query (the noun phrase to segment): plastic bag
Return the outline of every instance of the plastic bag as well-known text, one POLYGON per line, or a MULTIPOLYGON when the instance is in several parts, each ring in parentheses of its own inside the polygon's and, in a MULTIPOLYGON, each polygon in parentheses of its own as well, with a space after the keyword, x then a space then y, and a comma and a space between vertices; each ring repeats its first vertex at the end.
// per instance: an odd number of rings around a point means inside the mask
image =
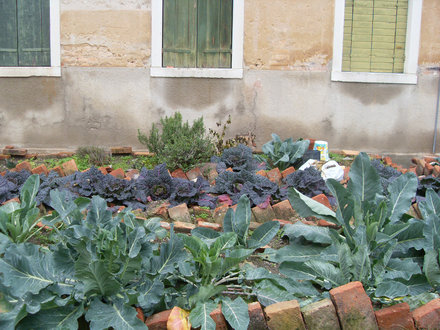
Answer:
POLYGON ((323 165, 321 170, 322 172, 323 179, 326 180, 330 178, 340 181, 344 179, 344 170, 336 161, 332 160, 323 165))

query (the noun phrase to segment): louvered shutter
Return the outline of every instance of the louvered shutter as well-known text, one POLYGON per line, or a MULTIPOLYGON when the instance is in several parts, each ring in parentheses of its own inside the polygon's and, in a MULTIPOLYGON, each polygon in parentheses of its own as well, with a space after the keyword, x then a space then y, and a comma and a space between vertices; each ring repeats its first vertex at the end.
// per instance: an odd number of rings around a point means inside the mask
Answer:
POLYGON ((404 69, 406 32, 407 26, 408 0, 346 0, 345 9, 343 55, 342 70, 356 72, 377 72, 402 73, 404 69))
POLYGON ((18 36, 19 66, 50 66, 50 0, 17 0, 18 24, 18 36))
POLYGON ((197 26, 197 0, 163 0, 163 67, 175 67, 188 68, 196 66, 197 26))
POLYGON ((2 0, 0 3, 0 66, 18 66, 17 36, 16 5, 16 0, 2 0))
POLYGON ((232 12, 233 0, 199 0, 198 7, 198 38, 197 61, 197 67, 208 68, 230 68, 232 57, 232 12))

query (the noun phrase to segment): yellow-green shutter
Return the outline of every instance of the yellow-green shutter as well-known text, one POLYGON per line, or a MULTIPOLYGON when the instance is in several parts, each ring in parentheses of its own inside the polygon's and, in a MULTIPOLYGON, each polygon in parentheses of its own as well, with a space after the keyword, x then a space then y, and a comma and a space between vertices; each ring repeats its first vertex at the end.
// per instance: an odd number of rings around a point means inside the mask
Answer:
POLYGON ((343 56, 342 71, 363 72, 375 72, 402 73, 404 69, 406 32, 408 7, 408 0, 346 0, 345 9, 343 56))

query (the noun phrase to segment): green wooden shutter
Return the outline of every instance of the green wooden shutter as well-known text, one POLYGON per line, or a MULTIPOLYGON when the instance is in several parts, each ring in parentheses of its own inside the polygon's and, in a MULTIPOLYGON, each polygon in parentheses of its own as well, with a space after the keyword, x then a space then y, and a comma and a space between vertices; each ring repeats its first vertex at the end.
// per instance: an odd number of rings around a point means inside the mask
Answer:
POLYGON ((346 0, 345 9, 343 55, 342 71, 367 72, 377 72, 402 73, 404 69, 406 32, 408 7, 408 0, 346 0))
POLYGON ((18 66, 17 38, 17 19, 16 6, 16 0, 2 0, 0 3, 0 66, 18 66))
POLYGON ((18 40, 19 62, 19 66, 50 66, 50 0, 17 0, 18 24, 18 40))
POLYGON ((197 0, 163 0, 163 67, 180 67, 187 68, 196 66, 197 15, 197 0))
POLYGON ((197 61, 197 66, 204 68, 231 68, 232 52, 232 0, 199 0, 198 9, 198 38, 197 61))

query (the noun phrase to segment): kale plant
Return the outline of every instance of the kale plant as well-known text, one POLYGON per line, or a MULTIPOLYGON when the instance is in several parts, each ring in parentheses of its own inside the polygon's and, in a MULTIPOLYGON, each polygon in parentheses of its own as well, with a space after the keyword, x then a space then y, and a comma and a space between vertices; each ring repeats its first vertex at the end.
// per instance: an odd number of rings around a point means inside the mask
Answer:
POLYGON ((375 159, 371 161, 371 165, 375 168, 380 177, 381 183, 383 187, 383 192, 387 194, 387 188, 389 184, 402 174, 401 172, 393 168, 394 167, 384 165, 380 160, 376 159, 375 159))
POLYGON ((287 187, 293 187, 303 194, 309 197, 313 197, 317 195, 322 194, 330 195, 330 192, 327 187, 321 175, 320 171, 313 167, 309 167, 303 170, 296 171, 286 177, 285 182, 287 187))
POLYGON ((4 202, 13 198, 17 197, 22 186, 24 184, 31 174, 29 171, 23 170, 19 172, 7 171, 5 175, 3 176, 0 175, 0 204, 4 203, 4 202))
POLYGON ((424 198, 428 189, 432 189, 434 191, 438 194, 440 191, 440 178, 435 177, 431 175, 429 175, 419 180, 419 184, 417 190, 417 201, 421 201, 425 199, 424 198))
POLYGON ((233 172, 237 172, 242 170, 253 171, 258 168, 258 161, 253 157, 252 149, 242 144, 240 144, 236 147, 225 149, 220 157, 214 155, 211 159, 211 163, 212 162, 218 163, 217 168, 217 172, 221 173, 228 168, 232 168, 233 172))
POLYGON ((263 153, 266 155, 266 158, 259 157, 259 160, 266 161, 268 168, 271 169, 277 167, 282 171, 286 169, 290 166, 296 165, 297 162, 301 159, 304 154, 308 149, 310 141, 300 139, 294 142, 292 138, 289 138, 283 141, 280 138, 277 134, 273 133, 272 136, 272 140, 264 144, 262 148, 263 153))
POLYGON ((210 196, 207 192, 209 189, 209 182, 201 177, 198 177, 196 182, 188 180, 177 178, 173 178, 173 184, 174 188, 170 196, 169 200, 172 206, 184 203, 188 205, 192 205, 196 204, 200 206, 207 206, 211 208, 215 208, 216 197, 210 196))
POLYGON ((258 205, 264 203, 275 194, 278 192, 278 185, 267 178, 245 170, 238 172, 234 172, 226 171, 220 174, 216 179, 216 185, 212 188, 211 192, 218 194, 228 194, 232 200, 234 204, 238 202, 239 198, 243 195, 247 195, 251 201, 253 205, 258 205))
POLYGON ((146 203, 151 200, 155 201, 158 200, 168 199, 173 191, 174 187, 173 179, 170 175, 167 169, 166 164, 162 164, 157 166, 152 170, 147 170, 146 168, 142 168, 139 175, 138 179, 134 182, 135 195, 136 199, 144 203, 146 203))

